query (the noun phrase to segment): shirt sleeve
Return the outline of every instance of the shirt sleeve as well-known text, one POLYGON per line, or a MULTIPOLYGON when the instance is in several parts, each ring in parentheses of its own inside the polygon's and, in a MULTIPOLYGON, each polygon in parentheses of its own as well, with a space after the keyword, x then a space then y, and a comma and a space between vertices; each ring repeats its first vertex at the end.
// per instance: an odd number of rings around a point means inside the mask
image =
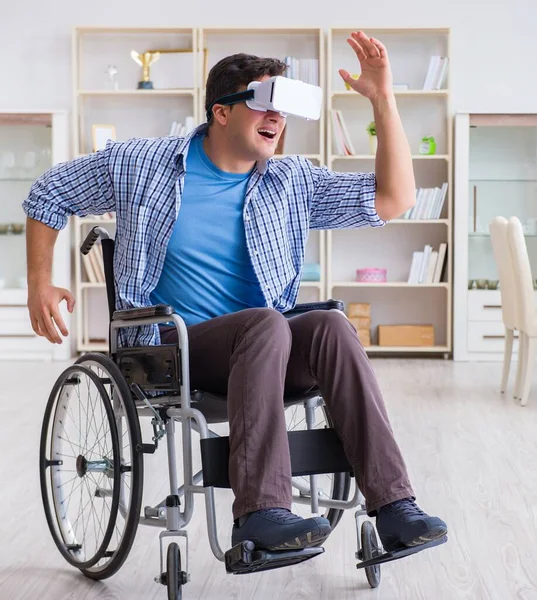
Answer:
POLYGON ((23 208, 27 216, 57 230, 62 229, 67 225, 68 217, 75 215, 80 216, 104 214, 115 210, 115 200, 112 181, 109 168, 109 146, 108 148, 74 160, 56 165, 39 177, 33 184, 27 198, 23 203, 23 208))
POLYGON ((310 165, 313 182, 313 191, 310 206, 310 229, 321 229, 355 228, 371 226, 381 226, 386 223, 378 216, 375 206, 376 178, 374 173, 352 173, 331 171, 325 167, 318 167, 310 165))

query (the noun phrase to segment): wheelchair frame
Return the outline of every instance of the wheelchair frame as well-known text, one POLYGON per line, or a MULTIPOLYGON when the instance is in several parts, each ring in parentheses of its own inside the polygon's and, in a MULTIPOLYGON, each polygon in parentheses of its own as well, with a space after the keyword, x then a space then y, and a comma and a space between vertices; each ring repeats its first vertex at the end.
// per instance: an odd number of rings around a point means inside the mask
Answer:
MULTIPOLYGON (((164 427, 167 445, 170 494, 184 498, 184 510, 180 512, 179 507, 166 507, 166 498, 154 507, 144 507, 144 517, 140 517, 139 523, 143 525, 154 525, 167 528, 159 535, 161 552, 161 574, 163 570, 162 538, 177 535, 187 538, 186 532, 180 530, 190 522, 193 514, 195 493, 205 495, 207 527, 209 541, 212 552, 217 559, 224 562, 226 557, 218 541, 214 495, 214 488, 198 485, 203 476, 203 472, 193 473, 191 422, 202 440, 219 436, 209 429, 206 419, 202 412, 191 405, 188 357, 189 353, 187 328, 182 318, 176 314, 167 317, 151 317, 139 319, 112 320, 110 330, 110 348, 112 356, 116 353, 118 346, 118 335, 121 328, 165 323, 173 321, 178 331, 178 347, 182 376, 180 384, 181 396, 181 408, 167 408, 166 413, 169 419, 164 427), (180 488, 178 484, 175 433, 175 421, 181 422, 184 483, 180 488)), ((366 512, 362 505, 362 496, 356 484, 353 498, 347 501, 319 499, 317 494, 316 475, 310 475, 310 489, 301 492, 309 492, 310 500, 301 495, 293 495, 293 502, 300 504, 310 504, 312 513, 317 515, 319 507, 345 510, 361 506, 355 517, 365 516, 366 512)), ((314 411, 319 405, 320 396, 305 400, 306 424, 308 429, 312 429, 314 422, 314 411)), ((144 399, 146 406, 137 408, 138 416, 151 416, 159 422, 160 416, 153 407, 149 399, 144 399)), ((164 403, 168 397, 159 397, 159 404, 164 403)))

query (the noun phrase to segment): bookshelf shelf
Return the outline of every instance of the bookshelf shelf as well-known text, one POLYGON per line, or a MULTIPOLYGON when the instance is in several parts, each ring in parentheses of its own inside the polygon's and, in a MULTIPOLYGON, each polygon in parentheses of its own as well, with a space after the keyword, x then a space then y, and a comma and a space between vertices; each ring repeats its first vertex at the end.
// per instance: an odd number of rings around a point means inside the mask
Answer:
POLYGON ((439 224, 450 225, 449 219, 393 219, 387 223, 388 225, 393 224, 402 225, 400 224, 425 225, 423 224, 434 225, 439 224))
MULTIPOLYGON (((340 160, 375 160, 376 156, 372 154, 339 155, 333 154, 331 158, 333 161, 340 160)), ((449 155, 412 155, 412 160, 442 160, 449 161, 450 159, 449 155)))
MULTIPOLYGON (((450 28, 398 28, 363 28, 367 34, 376 37, 388 47, 394 80, 394 93, 411 150, 416 181, 417 209, 389 222, 385 227, 358 231, 334 230, 327 233, 327 297, 341 297, 347 304, 354 302, 371 304, 371 334, 381 324, 433 324, 437 343, 431 347, 382 347, 374 344, 365 348, 367 352, 405 355, 412 353, 450 354, 452 346, 452 264, 451 249, 453 214, 452 187, 452 148, 451 91, 446 67, 451 55, 450 28), (438 256, 425 257, 430 268, 419 270, 419 278, 415 279, 415 268, 411 281, 441 281, 437 283, 407 283, 415 254, 430 246, 438 252, 442 243, 447 245, 443 278, 436 268, 431 278, 432 263, 438 256), (393 281, 375 284, 349 281, 357 269, 382 268, 393 281), (433 136, 436 142, 436 154, 420 155, 422 140, 433 136)), ((339 67, 359 74, 359 67, 346 42, 350 29, 333 28, 328 31, 327 50, 327 167, 333 171, 373 172, 376 158, 375 147, 367 135, 367 127, 374 118, 370 100, 352 90, 346 90, 338 72, 339 67)))
MULTIPOLYGON (((433 90, 423 90, 415 89, 413 90, 394 90, 393 92, 395 96, 420 96, 445 97, 449 96, 449 89, 433 90)), ((354 97, 367 101, 369 100, 365 97, 352 90, 342 90, 340 91, 335 91, 331 93, 331 98, 346 97, 354 97)))
POLYGON ((107 96, 111 97, 118 96, 145 96, 149 97, 160 96, 191 96, 195 95, 195 89, 180 89, 171 88, 169 89, 137 90, 81 90, 77 92, 77 96, 107 96))
POLYGON ((430 288, 442 288, 449 289, 449 283, 434 283, 410 284, 406 282, 395 282, 375 283, 353 282, 332 282, 332 288, 423 288, 421 289, 430 288))
POLYGON ((411 353, 419 354, 420 353, 449 353, 451 349, 447 346, 438 345, 432 346, 398 346, 396 347, 372 345, 364 348, 367 353, 388 353, 392 354, 411 353))

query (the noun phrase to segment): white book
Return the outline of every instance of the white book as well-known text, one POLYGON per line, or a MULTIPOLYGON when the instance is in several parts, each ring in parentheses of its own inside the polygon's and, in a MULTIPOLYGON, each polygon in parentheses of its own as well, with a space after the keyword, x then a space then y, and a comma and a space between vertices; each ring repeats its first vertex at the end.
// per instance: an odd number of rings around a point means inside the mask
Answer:
POLYGON ((433 283, 440 283, 443 269, 446 258, 447 248, 447 243, 441 243, 439 247, 437 263, 435 269, 433 277, 433 283))
POLYGON ((435 55, 430 58, 428 70, 425 79, 423 86, 423 90, 431 90, 434 82, 434 78, 438 68, 440 64, 440 55, 435 55))
POLYGON ((343 133, 341 130, 340 126, 335 109, 332 109, 331 114, 332 127, 334 144, 335 144, 336 154, 339 156, 343 156, 345 153, 343 143, 343 133))
POLYGON ((435 77, 434 89, 442 89, 446 80, 447 76, 449 61, 448 57, 441 57, 441 62, 438 71, 436 79, 435 77))
POLYGON ((351 139, 350 135, 347 129, 343 115, 341 110, 336 110, 336 114, 341 126, 343 133, 344 143, 346 150, 346 155, 355 155, 356 153, 353 145, 351 139))
POLYGON ((434 278, 434 274, 437 262, 438 256, 438 252, 433 250, 431 253, 425 283, 429 284, 433 282, 434 278))
POLYGON ((84 266, 87 276, 87 280, 91 283, 99 283, 93 267, 89 254, 82 254, 82 262, 84 266))
POLYGON ((421 267, 423 256, 423 252, 415 251, 413 254, 409 273, 408 280, 408 284, 415 284, 419 283, 419 275, 421 267))
POLYGON ((432 246, 427 244, 424 248, 423 255, 418 283, 422 284, 426 282, 426 278, 431 254, 432 252, 432 246))

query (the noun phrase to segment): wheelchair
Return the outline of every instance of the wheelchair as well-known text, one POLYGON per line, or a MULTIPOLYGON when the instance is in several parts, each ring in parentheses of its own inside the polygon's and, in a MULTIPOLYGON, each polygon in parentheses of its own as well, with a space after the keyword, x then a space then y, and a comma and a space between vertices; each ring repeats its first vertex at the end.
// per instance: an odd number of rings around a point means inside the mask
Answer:
MULTIPOLYGON (((273 552, 258 548, 248 540, 224 552, 218 541, 214 488, 230 488, 228 472, 229 439, 212 431, 208 425, 227 422, 226 398, 191 388, 189 381, 188 338, 185 322, 166 305, 116 311, 113 269, 114 241, 103 227, 93 227, 80 248, 86 255, 99 239, 102 246, 110 321, 108 353, 89 353, 81 356, 59 376, 50 394, 44 415, 40 443, 40 485, 46 519, 53 539, 64 559, 90 579, 99 580, 113 576, 126 560, 134 542, 138 525, 159 526, 160 568, 155 580, 167 588, 168 600, 179 600, 189 579, 187 526, 193 517, 194 497, 204 495, 209 545, 216 559, 224 562, 228 574, 248 574, 296 564, 314 558, 325 551, 322 546, 273 552), (167 448, 170 493, 157 505, 142 507, 145 454, 154 454, 164 437, 167 448), (178 343, 138 347, 119 347, 118 338, 121 328, 173 322, 178 332, 178 343), (175 434, 178 425, 182 434, 182 470, 184 481, 179 483, 175 434), (193 433, 200 435, 201 469, 194 474, 193 433), (142 441, 140 417, 150 417, 153 434, 151 441, 142 441)), ((361 491, 352 482, 354 476, 318 389, 302 396, 284 399, 293 474, 293 504, 316 515, 322 513, 335 529, 345 510, 354 508, 357 534, 357 568, 364 569, 370 587, 378 587, 381 578, 380 565, 447 541, 447 537, 413 548, 402 547, 392 552, 383 552, 373 524, 368 520, 361 491)), ((308 310, 343 310, 343 303, 332 300, 324 303, 300 304, 284 316, 290 317, 308 310)))

